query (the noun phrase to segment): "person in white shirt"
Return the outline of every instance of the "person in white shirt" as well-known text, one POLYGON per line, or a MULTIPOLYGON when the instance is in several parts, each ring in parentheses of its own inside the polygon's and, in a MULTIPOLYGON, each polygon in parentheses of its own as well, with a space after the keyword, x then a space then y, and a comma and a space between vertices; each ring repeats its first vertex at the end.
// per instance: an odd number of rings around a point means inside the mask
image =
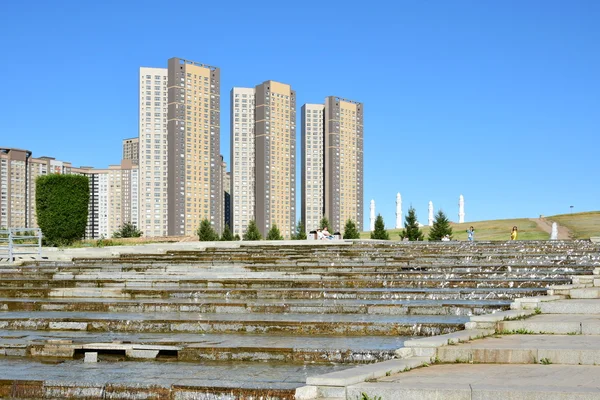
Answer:
POLYGON ((328 232, 328 228, 326 227, 324 227, 322 233, 324 239, 333 239, 333 236, 328 232))

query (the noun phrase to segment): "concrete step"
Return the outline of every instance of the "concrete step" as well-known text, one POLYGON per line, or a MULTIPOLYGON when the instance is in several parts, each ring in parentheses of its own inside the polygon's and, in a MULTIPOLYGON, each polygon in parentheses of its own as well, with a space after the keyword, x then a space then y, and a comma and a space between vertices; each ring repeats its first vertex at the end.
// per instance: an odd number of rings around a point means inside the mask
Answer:
POLYGON ((395 350, 402 346, 407 337, 391 336, 348 337, 342 336, 329 337, 317 336, 270 335, 266 336, 239 334, 201 334, 170 333, 168 337, 163 333, 90 332, 86 331, 64 331, 0 330, 0 355, 30 357, 76 358, 86 352, 98 352, 102 361, 118 356, 125 360, 145 358, 155 358, 166 361, 204 362, 219 361, 239 362, 240 361, 302 363, 337 363, 364 364, 395 358, 395 350))
POLYGON ((508 332, 541 334, 580 335, 600 335, 600 314, 539 314, 523 320, 511 321, 498 321, 497 326, 497 332, 508 332))
POLYGON ((489 337, 484 340, 476 340, 471 342, 437 348, 437 359, 442 363, 513 364, 556 364, 579 365, 600 365, 600 336, 584 335, 507 335, 496 337, 489 337))
POLYGON ((161 288, 169 289, 174 288, 204 288, 217 287, 233 289, 287 288, 293 289, 306 288, 454 288, 544 288, 571 280, 564 278, 539 279, 533 278, 516 278, 512 279, 500 278, 459 279, 431 278, 399 279, 395 280, 377 279, 365 279, 345 280, 334 277, 317 279, 312 277, 254 277, 243 274, 229 278, 201 278, 181 276, 175 277, 163 276, 165 277, 153 276, 149 277, 139 276, 111 277, 106 273, 102 278, 94 275, 71 277, 56 277, 52 280, 42 279, 13 278, 0 280, 0 288, 34 287, 41 288, 75 288, 84 287, 112 288, 119 287, 123 288, 136 287, 161 288))
POLYGON ((568 300, 561 300, 539 303, 540 310, 544 314, 600 314, 600 302, 595 299, 572 299, 568 300))
POLYGON ((282 334, 307 335, 338 335, 357 336, 368 335, 427 336, 454 332, 463 328, 468 317, 454 316, 409 316, 333 314, 326 315, 316 314, 210 314, 188 313, 112 313, 90 312, 37 312, 0 312, 0 328, 10 330, 66 330, 103 332, 226 333, 282 334))
POLYGON ((569 293, 569 297, 573 299, 600 299, 600 287, 594 287, 590 288, 586 288, 572 289, 569 293))
POLYGON ((107 312, 136 312, 140 313, 155 312, 241 313, 276 313, 359 314, 414 315, 478 315, 510 308, 510 301, 479 300, 469 301, 459 300, 453 301, 367 300, 329 300, 325 299, 293 300, 283 302, 279 300, 216 300, 199 302, 191 299, 184 299, 108 300, 98 301, 92 298, 88 300, 77 298, 64 299, 50 298, 36 298, 20 299, 0 298, 0 310, 9 311, 84 311, 107 312))
POLYGON ((198 289, 192 288, 99 288, 95 287, 79 288, 53 288, 16 287, 14 288, 0 288, 0 297, 7 298, 98 298, 167 299, 171 298, 182 299, 194 299, 198 301, 205 299, 279 299, 286 301, 297 299, 325 299, 336 300, 351 299, 374 300, 474 300, 510 300, 526 296, 538 296, 546 293, 546 288, 504 288, 500 289, 484 288, 332 288, 325 289, 319 288, 300 288, 296 289, 276 288, 249 289, 209 288, 198 289))
POLYGON ((447 399, 469 400, 473 399, 550 400, 588 400, 600 398, 600 389, 597 382, 600 366, 558 365, 523 365, 448 364, 416 369, 403 373, 381 378, 375 383, 362 383, 347 387, 347 399, 361 398, 361 394, 365 393, 371 398, 379 397, 383 400, 402 399, 436 400, 447 399))

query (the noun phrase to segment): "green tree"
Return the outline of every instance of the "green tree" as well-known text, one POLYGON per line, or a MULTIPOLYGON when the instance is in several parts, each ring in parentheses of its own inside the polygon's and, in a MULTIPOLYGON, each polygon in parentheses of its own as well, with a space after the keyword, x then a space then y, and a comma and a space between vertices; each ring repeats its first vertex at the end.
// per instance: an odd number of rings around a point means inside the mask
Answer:
POLYGON ((275 223, 273 223, 270 229, 267 234, 266 240, 283 240, 283 238, 280 233, 280 231, 275 223))
POLYGON ((140 237, 144 233, 143 232, 137 229, 135 225, 130 222, 125 222, 118 231, 115 231, 112 235, 113 238, 129 238, 140 237))
POLYGON ((388 240, 389 240, 389 235, 385 228, 383 217, 379 213, 375 221, 375 228, 373 232, 371 232, 371 239, 388 240))
POLYGON ((439 210, 434 218, 433 224, 429 232, 428 240, 431 241, 441 240, 444 236, 448 235, 449 238, 452 239, 452 227, 450 226, 450 222, 443 211, 439 210))
POLYGON ((243 235, 243 240, 248 241, 257 241, 262 239, 262 236, 259 231, 255 221, 251 220, 248 225, 247 229, 243 235))
POLYGON ((307 238, 306 232, 305 230, 305 226, 302 220, 299 220, 299 221, 296 228, 296 233, 292 236, 292 240, 306 240, 307 238))
POLYGON ((69 245, 84 236, 88 215, 89 191, 89 181, 86 176, 74 175, 50 174, 36 178, 36 210, 37 222, 43 233, 45 243, 54 246, 69 245))
POLYGON ((420 228, 418 223, 415 209, 411 206, 405 219, 405 228, 400 233, 401 240, 402 239, 408 238, 409 241, 422 241, 424 237, 423 233, 420 228))
POLYGON ((326 227, 330 228, 329 222, 326 216, 323 216, 321 220, 320 219, 319 227, 322 229, 326 227))
POLYGON ((240 241, 241 239, 239 235, 239 234, 236 233, 234 237, 235 242, 236 241, 240 241))
POLYGON ((199 241, 215 241, 219 240, 219 236, 214 230, 209 220, 204 218, 201 222, 200 226, 197 231, 197 235, 199 236, 199 241))
POLYGON ((355 223, 350 219, 348 219, 345 225, 343 238, 346 239, 358 239, 360 238, 360 234, 357 229, 355 223))
POLYGON ((232 233, 228 224, 225 225, 220 241, 233 241, 234 239, 234 237, 232 233))

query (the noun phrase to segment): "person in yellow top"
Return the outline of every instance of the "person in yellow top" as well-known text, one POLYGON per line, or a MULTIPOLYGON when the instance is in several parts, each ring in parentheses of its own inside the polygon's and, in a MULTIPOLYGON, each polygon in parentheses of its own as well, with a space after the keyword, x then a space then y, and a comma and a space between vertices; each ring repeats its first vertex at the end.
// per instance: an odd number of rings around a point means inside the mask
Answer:
POLYGON ((517 240, 518 232, 517 226, 513 226, 510 237, 510 240, 517 240))

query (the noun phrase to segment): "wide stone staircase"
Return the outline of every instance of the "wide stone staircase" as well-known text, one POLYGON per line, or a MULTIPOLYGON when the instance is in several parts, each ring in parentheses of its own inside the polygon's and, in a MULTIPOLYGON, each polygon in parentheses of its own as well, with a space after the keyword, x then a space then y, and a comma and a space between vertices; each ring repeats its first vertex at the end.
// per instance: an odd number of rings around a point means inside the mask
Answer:
POLYGON ((549 286, 572 290, 581 289, 599 263, 598 246, 587 241, 549 242, 481 242, 419 243, 331 242, 326 245, 302 244, 245 243, 237 247, 214 247, 201 250, 170 250, 157 254, 122 254, 117 257, 76 258, 71 261, 36 261, 0 265, 0 356, 0 397, 27 398, 272 398, 293 398, 295 389, 305 384, 307 378, 376 362, 395 362, 402 354, 397 351, 413 338, 459 333, 472 318, 508 310, 513 300, 546 294, 549 286))

